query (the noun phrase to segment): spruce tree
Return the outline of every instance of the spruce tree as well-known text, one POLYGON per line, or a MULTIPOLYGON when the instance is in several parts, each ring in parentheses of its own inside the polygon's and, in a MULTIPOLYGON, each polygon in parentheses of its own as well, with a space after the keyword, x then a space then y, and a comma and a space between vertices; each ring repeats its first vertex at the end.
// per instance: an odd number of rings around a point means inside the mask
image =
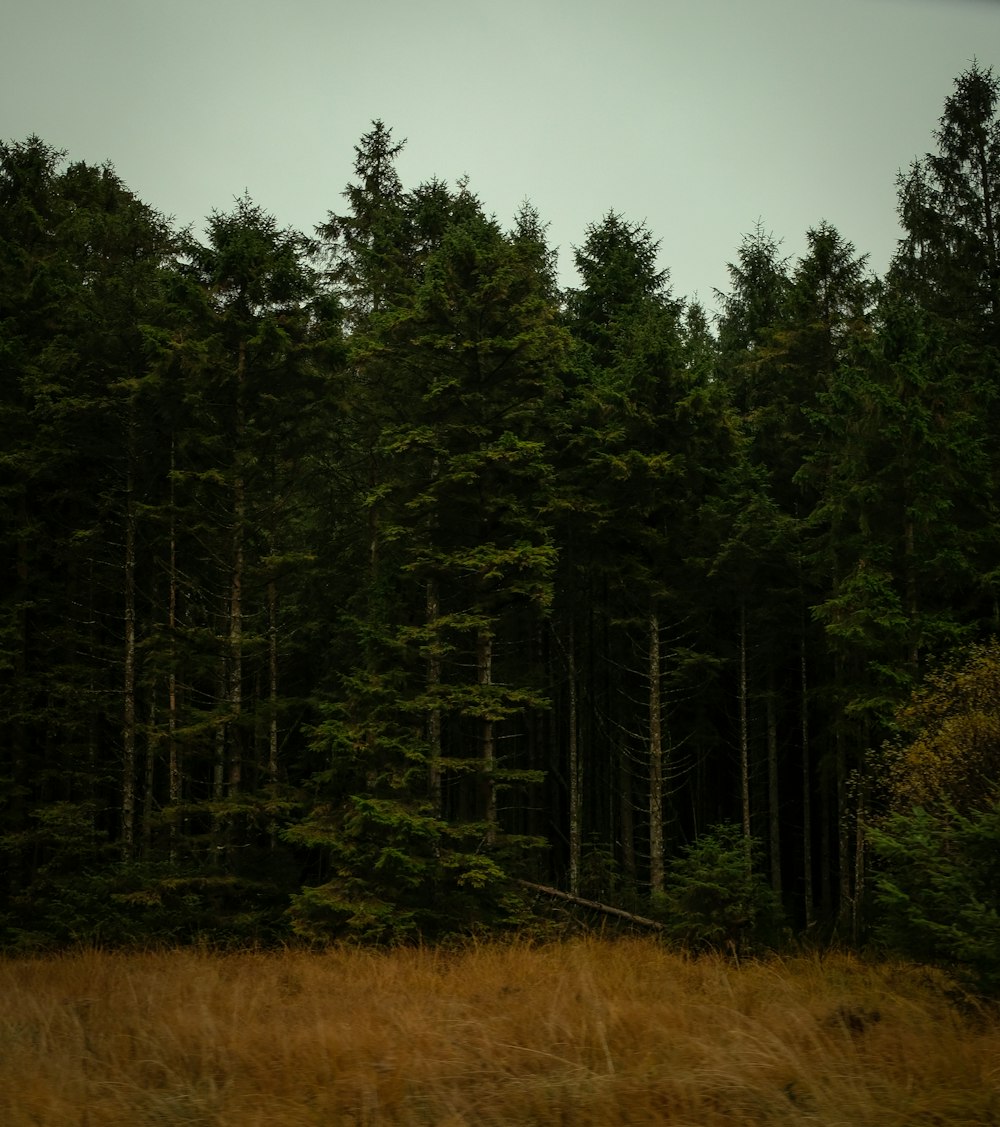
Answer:
MULTIPOLYGON (((143 509, 162 454, 142 420, 141 396, 150 370, 150 338, 156 331, 160 275, 173 243, 166 221, 131 195, 110 167, 75 163, 61 170, 59 156, 35 139, 3 149, 3 203, 5 350, 9 364, 5 408, 13 425, 5 430, 9 547, 16 582, 8 589, 9 629, 4 648, 12 658, 6 714, 11 718, 12 778, 19 781, 13 823, 24 832, 28 812, 38 825, 62 825, 60 845, 32 847, 38 878, 76 865, 69 826, 76 826, 92 860, 98 843, 116 840, 121 857, 133 856, 142 819, 140 774, 151 771, 155 751, 146 736, 149 701, 141 693, 143 587, 139 580, 143 551, 143 509)), ((30 845, 31 833, 9 841, 15 859, 30 845)), ((17 860, 11 868, 27 886, 31 879, 17 860)))
POLYGON ((289 837, 325 850, 330 879, 302 891, 293 912, 298 928, 308 934, 345 933, 389 940, 471 925, 479 916, 499 913, 505 867, 517 863, 516 810, 504 809, 521 789, 537 782, 537 771, 525 765, 528 716, 546 705, 536 671, 520 657, 548 609, 554 553, 547 517, 548 454, 539 423, 554 395, 563 336, 554 323, 538 246, 522 230, 513 238, 484 216, 464 185, 447 201, 438 184, 410 196, 421 256, 413 262, 417 282, 391 306, 367 311, 350 343, 370 453, 368 574, 354 612, 361 659, 345 678, 343 699, 332 703, 315 739, 330 764, 318 777, 324 797, 289 837))
MULTIPOLYGON (((975 63, 956 79, 953 93, 948 97, 935 135, 937 150, 914 162, 899 179, 899 214, 904 233, 887 279, 893 292, 920 309, 925 334, 938 354, 933 364, 949 369, 949 383, 959 380, 965 387, 956 390, 967 403, 974 404, 993 449, 990 477, 994 484, 1000 479, 1000 462, 996 455, 1000 433, 997 423, 997 363, 1000 345, 1000 82, 992 71, 975 63)), ((978 550, 981 593, 975 617, 995 630, 1000 622, 998 591, 1000 557, 995 506, 991 506, 978 550)))
MULTIPOLYGON (((656 269, 657 245, 644 225, 631 225, 612 213, 590 228, 576 258, 583 285, 568 295, 568 319, 580 345, 575 388, 582 435, 575 442, 582 476, 595 482, 587 503, 566 513, 585 568, 596 611, 573 629, 601 642, 591 657, 587 696, 599 710, 587 727, 605 749, 584 751, 594 788, 615 794, 618 808, 593 822, 598 835, 620 842, 617 860, 630 884, 640 879, 656 894, 662 894, 674 795, 686 774, 687 752, 679 753, 677 704, 691 695, 694 671, 706 661, 696 615, 690 614, 694 591, 706 575, 706 548, 702 540, 704 507, 731 452, 732 433, 722 386, 712 381, 705 327, 695 311, 686 321, 682 305, 670 296, 665 272, 656 269)), ((570 572, 565 581, 580 583, 570 572)))
POLYGON ((244 196, 230 212, 210 215, 206 245, 190 244, 187 252, 198 286, 190 292, 196 337, 188 355, 180 343, 184 393, 190 415, 190 429, 177 453, 174 473, 187 502, 197 505, 201 551, 208 565, 199 579, 198 612, 214 666, 214 684, 203 684, 205 733, 211 739, 209 792, 217 851, 224 843, 233 862, 251 827, 246 819, 261 818, 255 794, 278 776, 279 650, 287 644, 280 631, 282 595, 300 585, 314 558, 308 535, 309 488, 315 487, 316 463, 301 445, 311 431, 319 442, 330 441, 329 413, 332 388, 323 366, 314 363, 315 350, 336 327, 324 325, 313 272, 307 260, 310 244, 298 232, 278 229, 273 218, 244 196))
POLYGON ((1000 113, 1000 79, 975 63, 955 80, 955 91, 947 98, 935 137, 939 149, 914 162, 899 179, 899 213, 904 232, 892 271, 895 280, 916 295, 923 306, 943 320, 955 337, 965 337, 970 346, 1000 348, 1000 113))

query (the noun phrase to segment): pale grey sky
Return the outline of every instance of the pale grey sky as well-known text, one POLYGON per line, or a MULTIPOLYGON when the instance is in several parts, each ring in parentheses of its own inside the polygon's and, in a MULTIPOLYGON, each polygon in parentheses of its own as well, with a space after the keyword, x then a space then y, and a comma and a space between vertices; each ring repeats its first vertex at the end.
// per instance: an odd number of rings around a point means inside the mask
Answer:
POLYGON ((506 224, 527 197, 550 225, 564 281, 573 280, 571 247, 609 208, 646 223, 661 242, 661 265, 669 267, 675 294, 713 303, 713 287, 727 288, 726 264, 758 220, 795 256, 807 228, 828 219, 882 272, 896 244, 895 175, 933 145, 932 133, 955 78, 973 59, 1000 71, 1000 0, 385 0, 8 0, 0 27, 0 139, 21 140, 34 132, 75 159, 111 163, 137 196, 183 223, 199 224, 212 209, 227 210, 244 188, 282 224, 308 231, 341 206, 357 140, 377 116, 408 142, 399 167, 407 187, 436 175, 452 182, 465 172, 488 210, 506 224))

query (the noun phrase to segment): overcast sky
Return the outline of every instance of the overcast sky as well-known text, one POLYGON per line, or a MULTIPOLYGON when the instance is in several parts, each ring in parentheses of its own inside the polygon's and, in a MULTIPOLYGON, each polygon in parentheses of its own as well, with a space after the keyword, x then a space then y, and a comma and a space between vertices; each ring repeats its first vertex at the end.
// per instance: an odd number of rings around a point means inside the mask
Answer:
POLYGON ((527 197, 549 224, 565 282, 573 280, 572 247, 609 208, 646 223, 661 242, 661 264, 670 270, 674 293, 714 304, 713 289, 728 287, 726 266, 758 219, 791 256, 801 252, 805 230, 826 218, 882 272, 897 239, 895 173, 933 146, 932 133, 955 78, 973 59, 1000 71, 1000 0, 351 0, 7 0, 0 26, 0 139, 22 140, 32 133, 88 163, 109 160, 136 195, 183 224, 199 224, 212 209, 226 211, 245 189, 283 225, 308 231, 343 204, 340 194, 351 177, 354 144, 377 117, 408 141, 399 166, 406 187, 436 175, 452 182, 464 173, 488 210, 506 224, 527 197))

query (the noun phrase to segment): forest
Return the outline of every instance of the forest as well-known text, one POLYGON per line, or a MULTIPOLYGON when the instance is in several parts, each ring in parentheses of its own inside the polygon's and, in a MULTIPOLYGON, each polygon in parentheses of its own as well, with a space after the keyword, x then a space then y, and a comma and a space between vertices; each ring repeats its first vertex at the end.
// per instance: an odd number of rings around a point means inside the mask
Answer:
POLYGON ((654 231, 613 211, 594 221, 573 251, 578 285, 561 288, 543 218, 528 204, 504 227, 465 182, 403 185, 396 168, 403 141, 378 120, 356 145, 353 181, 312 236, 283 228, 247 195, 208 217, 200 239, 135 198, 111 166, 72 161, 36 136, 0 147, 0 948, 23 952, 75 944, 409 942, 540 929, 583 900, 638 916, 686 942, 749 948, 797 936, 891 944, 1000 985, 1000 804, 1000 488, 1000 78, 975 64, 954 81, 930 145, 898 178, 899 248, 884 277, 825 219, 793 262, 761 225, 736 248, 717 317, 672 292, 654 231))

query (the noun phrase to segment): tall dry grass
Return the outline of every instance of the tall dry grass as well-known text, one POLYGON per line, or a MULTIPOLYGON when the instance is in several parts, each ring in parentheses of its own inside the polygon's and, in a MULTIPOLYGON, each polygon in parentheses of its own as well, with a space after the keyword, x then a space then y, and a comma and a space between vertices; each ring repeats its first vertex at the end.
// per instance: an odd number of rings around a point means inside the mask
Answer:
POLYGON ((7 1127, 174 1127, 297 1127, 365 1124, 500 1125, 797 1124, 890 1127, 1000 1124, 1000 1024, 989 1014, 957 1010, 934 979, 903 966, 871 966, 850 957, 796 958, 735 966, 717 957, 688 960, 645 941, 586 941, 537 947, 488 946, 456 952, 436 950, 216 955, 191 951, 141 955, 91 953, 0 962, 0 1122, 7 1127))

